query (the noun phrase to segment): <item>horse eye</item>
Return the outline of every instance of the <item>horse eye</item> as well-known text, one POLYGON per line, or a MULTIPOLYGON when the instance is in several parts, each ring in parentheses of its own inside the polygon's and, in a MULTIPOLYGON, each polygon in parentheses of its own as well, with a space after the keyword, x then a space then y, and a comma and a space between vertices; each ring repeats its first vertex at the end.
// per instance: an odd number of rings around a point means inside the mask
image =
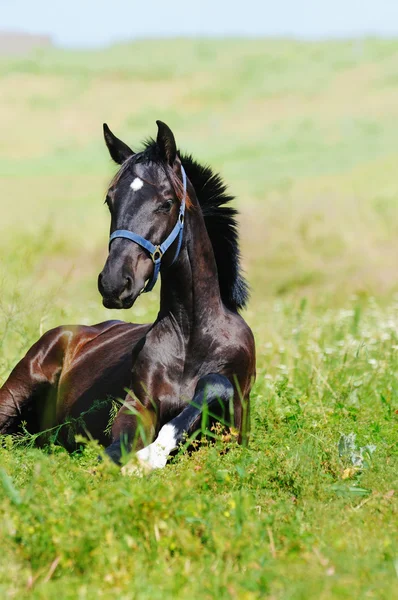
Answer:
POLYGON ((159 210, 162 212, 169 212, 173 204, 173 200, 170 199, 161 205, 158 210, 159 210))

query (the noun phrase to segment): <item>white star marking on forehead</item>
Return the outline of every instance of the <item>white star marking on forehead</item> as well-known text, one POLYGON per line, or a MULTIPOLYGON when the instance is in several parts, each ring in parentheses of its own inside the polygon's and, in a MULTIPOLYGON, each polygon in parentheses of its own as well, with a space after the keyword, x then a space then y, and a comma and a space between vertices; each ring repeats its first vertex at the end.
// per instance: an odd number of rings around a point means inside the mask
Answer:
POLYGON ((130 186, 133 191, 137 191, 141 189, 142 188, 144 184, 142 180, 138 177, 136 177, 132 182, 130 185, 130 186))

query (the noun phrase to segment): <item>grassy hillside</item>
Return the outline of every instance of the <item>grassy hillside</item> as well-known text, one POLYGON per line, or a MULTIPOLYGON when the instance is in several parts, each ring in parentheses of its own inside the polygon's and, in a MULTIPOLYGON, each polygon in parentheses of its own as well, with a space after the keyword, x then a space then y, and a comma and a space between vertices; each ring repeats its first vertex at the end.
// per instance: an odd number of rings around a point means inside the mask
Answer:
MULTIPOLYGON (((257 337, 258 377, 253 396, 251 449, 203 446, 194 457, 179 456, 165 471, 142 480, 122 478, 113 466, 96 464, 97 449, 90 443, 82 454, 71 457, 57 447, 44 452, 6 440, 0 451, 0 597, 129 598, 392 598, 398 574, 396 487, 397 483, 398 353, 398 41, 363 40, 306 44, 292 41, 174 41, 139 42, 95 52, 43 51, 28 58, 0 60, 0 384, 15 363, 42 332, 60 323, 92 323, 116 316, 102 307, 95 283, 107 255, 108 213, 102 202, 106 186, 114 171, 102 140, 102 121, 137 150, 142 139, 155 134, 158 117, 173 127, 179 146, 220 171, 237 197, 245 267, 252 289, 252 300, 245 314, 257 337), (363 450, 361 468, 353 467, 353 451, 338 449, 339 439, 352 433, 363 450)), ((156 316, 159 292, 154 292, 117 317, 133 321, 146 321, 156 316)))

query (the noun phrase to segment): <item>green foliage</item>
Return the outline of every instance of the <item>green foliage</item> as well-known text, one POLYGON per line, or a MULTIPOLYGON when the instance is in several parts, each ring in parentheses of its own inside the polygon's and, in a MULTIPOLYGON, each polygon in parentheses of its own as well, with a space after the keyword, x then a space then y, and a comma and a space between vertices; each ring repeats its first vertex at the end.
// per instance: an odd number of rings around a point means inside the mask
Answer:
MULTIPOLYGON (((124 478, 117 467, 97 459, 102 450, 93 442, 79 440, 80 450, 71 456, 55 444, 58 430, 47 431, 49 445, 39 451, 30 436, 1 439, 0 451, 0 597, 157 599, 184 598, 393 598, 397 580, 397 526, 398 314, 397 293, 398 219, 397 138, 398 81, 396 75, 398 41, 366 40, 335 42, 173 40, 142 42, 91 52, 43 51, 34 56, 0 61, 0 173, 0 253, 0 381, 4 381, 12 367, 42 332, 62 322, 94 323, 116 316, 101 306, 95 282, 106 256, 109 216, 100 201, 113 172, 100 136, 103 120, 136 149, 139 140, 155 132, 155 119, 162 118, 173 127, 180 145, 221 171, 238 199, 245 267, 254 292, 245 316, 255 332, 257 347, 257 378, 252 397, 250 445, 246 450, 221 437, 214 444, 204 443, 191 456, 181 451, 164 470, 142 478, 124 478)), ((155 317, 159 298, 153 292, 120 318, 147 322, 155 317)))

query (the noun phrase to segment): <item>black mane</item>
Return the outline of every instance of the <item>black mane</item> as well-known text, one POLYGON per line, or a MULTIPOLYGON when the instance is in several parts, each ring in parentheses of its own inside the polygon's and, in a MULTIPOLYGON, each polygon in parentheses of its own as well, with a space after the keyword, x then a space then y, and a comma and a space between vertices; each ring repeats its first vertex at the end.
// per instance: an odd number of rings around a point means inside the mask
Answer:
MULTIPOLYGON (((182 164, 195 190, 201 208, 208 234, 212 244, 217 267, 221 298, 226 307, 232 310, 238 310, 245 307, 249 296, 249 287, 242 274, 240 255, 238 229, 236 217, 239 211, 229 205, 235 197, 227 193, 227 188, 220 175, 213 172, 210 167, 201 165, 189 154, 179 153, 182 164)), ((145 149, 138 160, 159 161, 156 143, 152 140, 148 140, 145 145, 145 149)))
POLYGON ((220 291, 223 302, 229 309, 236 310, 245 308, 249 294, 249 289, 241 271, 238 227, 236 218, 238 211, 229 205, 235 197, 228 193, 227 188, 220 175, 213 172, 209 166, 201 166, 191 155, 180 154, 181 161, 189 179, 194 188, 202 210, 207 231, 212 244, 217 266, 220 291))

